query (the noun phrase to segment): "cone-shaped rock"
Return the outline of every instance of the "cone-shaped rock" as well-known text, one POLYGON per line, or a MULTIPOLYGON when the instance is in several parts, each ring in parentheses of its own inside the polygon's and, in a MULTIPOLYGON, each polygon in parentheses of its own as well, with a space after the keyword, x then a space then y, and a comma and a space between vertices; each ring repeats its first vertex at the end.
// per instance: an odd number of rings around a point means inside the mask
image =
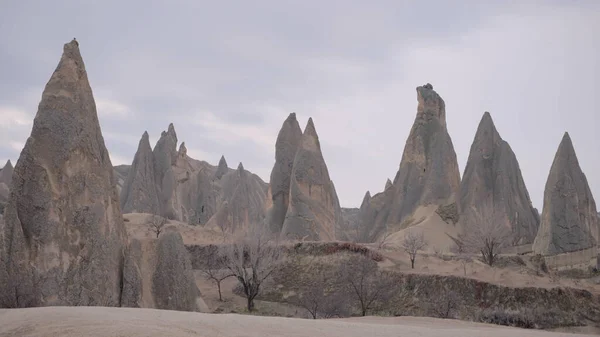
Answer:
POLYGON ((220 179, 227 173, 228 173, 229 168, 224 156, 222 154, 222 156, 219 161, 218 166, 216 171, 215 176, 216 179, 220 179))
POLYGON ((294 160, 290 183, 290 194, 288 208, 282 230, 282 237, 287 239, 330 240, 335 240, 335 229, 340 227, 341 217, 341 211, 335 189, 329 175, 321 150, 319 140, 311 117, 305 129, 294 160))
POLYGON ((246 230, 253 226, 258 225, 263 223, 265 214, 264 205, 264 201, 266 197, 266 191, 260 183, 256 176, 245 170, 241 162, 235 171, 231 171, 222 178, 222 192, 221 197, 224 201, 220 206, 214 218, 209 221, 209 226, 218 227, 225 232, 232 233, 239 230, 246 230))
POLYGON ((176 232, 166 232, 156 241, 141 241, 133 238, 127 249, 124 266, 124 277, 122 297, 122 307, 154 308, 166 310, 194 311, 198 309, 196 304, 200 293, 195 283, 189 255, 183 243, 181 235, 176 232), (148 287, 144 287, 145 282, 142 280, 147 280, 148 287))
POLYGON ((275 159, 275 163, 270 176, 270 193, 272 205, 268 212, 267 219, 270 228, 273 233, 280 233, 283 226, 289 203, 290 181, 295 156, 302 137, 302 131, 296 118, 296 114, 292 112, 284 122, 278 135, 276 143, 275 159))
POLYGON ((459 189, 460 177, 456 156, 451 139, 446 126, 445 109, 445 104, 442 98, 435 92, 430 83, 416 88, 418 104, 417 114, 405 146, 400 166, 393 183, 395 193, 392 203, 387 208, 387 223, 401 223, 405 219, 413 214, 418 207, 433 204, 444 204, 454 202, 459 189))
POLYGON ((150 146, 148 133, 144 132, 140 141, 131 167, 129 170, 127 178, 121 192, 121 206, 124 213, 142 213, 159 214, 160 211, 156 187, 154 167, 154 155, 150 146))
POLYGON ((102 135, 93 96, 77 43, 73 41, 64 45, 62 58, 44 90, 31 132, 14 170, 11 193, 5 212, 5 224, 0 242, 1 262, 5 269, 0 272, 0 296, 1 306, 20 307, 56 305, 80 306, 117 306, 120 301, 123 249, 127 239, 116 189, 113 180, 113 169, 102 135))
POLYGON ((387 179, 385 186, 384 191, 393 186, 393 185, 390 179, 387 179))
POLYGON ((153 150, 155 179, 157 187, 157 192, 160 210, 160 214, 170 219, 174 219, 177 210, 173 208, 173 195, 175 187, 175 178, 172 166, 176 164, 178 159, 177 142, 177 136, 172 122, 168 127, 167 132, 163 131, 158 141, 153 150))
POLYGON ((494 217, 495 225, 509 227, 512 233, 511 243, 515 245, 532 243, 536 236, 539 225, 536 211, 533 207, 520 170, 516 157, 508 143, 503 140, 497 131, 489 113, 485 112, 481 120, 471 147, 461 184, 459 206, 461 211, 460 220, 462 224, 468 228, 475 226, 479 215, 488 218, 494 217))
POLYGON ((10 160, 7 161, 7 162, 0 172, 0 183, 3 183, 9 186, 11 185, 12 177, 14 168, 10 160))
POLYGON ((592 248, 596 244, 598 237, 598 219, 596 205, 585 175, 581 170, 570 136, 565 132, 556 154, 545 186, 543 207, 540 227, 533 245, 534 253, 545 255, 552 255, 592 248))

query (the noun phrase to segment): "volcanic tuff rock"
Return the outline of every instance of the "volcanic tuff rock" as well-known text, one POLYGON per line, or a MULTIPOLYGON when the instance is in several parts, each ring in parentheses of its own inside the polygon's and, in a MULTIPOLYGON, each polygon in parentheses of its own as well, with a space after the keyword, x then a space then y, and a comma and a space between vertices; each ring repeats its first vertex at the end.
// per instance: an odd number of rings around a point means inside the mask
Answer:
POLYGON ((445 204, 453 202, 459 190, 460 176, 456 156, 451 139, 448 133, 446 122, 445 102, 433 89, 430 83, 416 88, 418 104, 416 117, 405 146, 400 166, 393 183, 395 194, 392 202, 387 208, 388 215, 386 221, 388 223, 400 223, 414 212, 418 207, 433 204, 445 204))
POLYGON ((122 189, 120 199, 123 213, 147 213, 154 214, 160 211, 157 193, 157 186, 155 181, 154 162, 154 156, 149 141, 149 136, 147 132, 144 132, 140 141, 132 164, 125 182, 122 189))
POLYGON ((118 194, 121 195, 122 189, 127 179, 131 165, 118 165, 113 167, 114 181, 116 185, 118 194))
POLYGON ((445 112, 445 102, 433 89, 430 83, 416 88, 418 105, 416 117, 405 146, 399 169, 392 184, 388 179, 384 192, 374 195, 369 202, 361 207, 361 226, 364 226, 361 240, 371 242, 387 230, 390 225, 396 228, 405 226, 404 221, 409 219, 419 207, 433 204, 442 205, 448 205, 454 203, 458 193, 460 182, 460 178, 456 156, 446 125, 445 112))
POLYGON ((198 161, 188 156, 184 141, 179 146, 179 151, 175 150, 177 146, 177 136, 172 122, 167 131, 163 131, 153 151, 149 151, 149 146, 146 133, 143 135, 130 172, 131 181, 124 188, 122 193, 125 212, 143 212, 162 215, 167 218, 189 223, 190 224, 217 225, 215 217, 226 201, 235 207, 225 208, 226 216, 234 216, 233 222, 239 228, 248 226, 250 222, 263 222, 265 217, 264 204, 267 186, 259 177, 243 169, 241 171, 229 169, 223 156, 217 168, 204 161, 198 161), (156 191, 157 207, 153 207, 152 187, 156 191), (129 207, 128 202, 138 205, 129 207), (248 218, 241 214, 247 214, 248 218))
POLYGON ((7 162, 0 172, 0 183, 4 183, 8 186, 10 186, 14 169, 12 164, 10 160, 7 161, 7 162))
POLYGON ((113 183, 113 168, 102 136, 92 92, 77 42, 73 41, 64 45, 62 58, 44 90, 32 130, 14 170, 11 194, 6 208, 0 243, 0 294, 3 307, 24 307, 46 305, 95 305, 114 306, 119 305, 123 250, 126 240, 126 235, 116 189, 113 183))
POLYGON ((228 164, 227 163, 225 159, 224 155, 222 155, 219 161, 217 169, 215 173, 215 178, 217 179, 221 179, 225 174, 229 172, 228 164))
POLYGON ((393 185, 390 179, 387 179, 384 189, 385 190, 386 190, 391 187, 393 187, 393 185))
POLYGON ((154 308, 168 310, 195 311, 199 309, 196 304, 200 294, 195 282, 189 255, 183 243, 181 235, 176 232, 166 232, 156 241, 140 241, 134 238, 130 243, 126 252, 123 275, 122 307, 154 308))
POLYGON ((296 118, 296 113, 291 113, 283 124, 276 140, 275 163, 271 172, 269 190, 272 204, 267 215, 267 222, 272 232, 277 233, 281 232, 288 208, 290 191, 290 181, 295 157, 302 138, 302 131, 296 118))
POLYGON ((489 113, 485 112, 478 127, 470 152, 461 183, 459 205, 461 223, 467 228, 475 224, 479 213, 487 218, 493 218, 494 223, 511 229, 512 235, 511 244, 525 244, 532 243, 537 233, 539 223, 520 170, 516 157, 508 143, 502 139, 497 131, 489 113))
POLYGON ((595 245, 598 239, 599 223, 596 206, 585 175, 581 169, 569 134, 565 133, 556 153, 546 184, 544 194, 544 201, 540 227, 533 245, 533 249, 536 254, 552 255, 586 249, 595 245))
POLYGON ((281 234, 282 238, 291 239, 321 240, 326 241, 335 240, 336 236, 335 230, 343 224, 340 207, 333 183, 330 178, 321 150, 319 141, 312 118, 309 118, 294 160, 290 183, 290 194, 288 208, 281 234))
POLYGON ((241 162, 237 169, 229 173, 222 177, 221 185, 222 189, 221 196, 223 203, 218 207, 217 214, 219 215, 210 220, 207 225, 221 227, 222 230, 233 232, 239 230, 247 230, 252 226, 262 224, 265 218, 264 200, 266 199, 266 190, 257 176, 245 170, 241 162))

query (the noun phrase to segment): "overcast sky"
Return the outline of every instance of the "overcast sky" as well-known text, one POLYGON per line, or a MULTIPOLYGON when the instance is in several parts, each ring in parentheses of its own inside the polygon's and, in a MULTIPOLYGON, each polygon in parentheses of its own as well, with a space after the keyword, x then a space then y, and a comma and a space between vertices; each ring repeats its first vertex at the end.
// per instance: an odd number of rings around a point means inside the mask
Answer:
POLYGON ((462 173, 477 126, 484 111, 490 111, 500 133, 515 152, 534 205, 541 210, 545 182, 563 132, 568 130, 593 193, 600 199, 599 121, 600 107, 600 1, 341 1, 257 1, 48 1, 0 0, 0 160, 17 159, 31 128, 42 91, 60 59, 63 44, 77 37, 96 101, 102 130, 113 164, 130 164, 142 133, 147 129, 153 146, 161 132, 173 121, 180 141, 185 141, 190 156, 216 164, 223 153, 232 168, 239 163, 268 182, 274 159, 274 145, 280 126, 290 112, 296 112, 303 129, 309 117, 314 119, 326 162, 343 207, 359 206, 367 189, 373 194, 383 189, 387 178, 393 179, 400 163, 404 145, 416 113, 416 86, 430 82, 446 102, 447 122, 462 173))

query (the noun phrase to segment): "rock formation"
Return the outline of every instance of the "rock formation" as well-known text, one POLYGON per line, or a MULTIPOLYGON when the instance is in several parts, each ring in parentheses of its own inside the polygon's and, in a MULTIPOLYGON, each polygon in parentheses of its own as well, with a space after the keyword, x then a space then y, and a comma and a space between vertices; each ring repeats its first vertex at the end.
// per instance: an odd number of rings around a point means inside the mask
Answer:
POLYGON ((451 139, 447 131, 445 111, 445 102, 433 89, 431 83, 416 88, 418 104, 416 117, 405 146, 399 170, 393 182, 395 193, 392 203, 388 206, 386 223, 400 223, 412 214, 418 207, 433 204, 444 204, 454 202, 459 189, 460 177, 456 156, 451 139))
POLYGON ((222 155, 219 161, 217 169, 215 173, 215 177, 217 180, 222 178, 229 170, 227 163, 224 156, 222 155))
POLYGON ((537 233, 539 224, 538 220, 522 176, 520 168, 515 155, 507 142, 503 140, 497 131, 489 113, 485 112, 478 127, 470 152, 461 183, 459 204, 460 216, 460 221, 467 229, 476 224, 479 215, 492 220, 499 226, 504 226, 512 231, 511 244, 515 245, 532 243, 537 233))
POLYGON ((267 215, 267 222, 272 233, 280 233, 282 229, 286 214, 288 209, 290 190, 290 181, 295 157, 302 138, 302 131, 296 118, 296 114, 292 112, 284 122, 279 133, 276 141, 275 162, 270 178, 269 192, 271 206, 267 215))
POLYGON ((0 244, 0 294, 3 307, 22 307, 56 305, 91 306, 95 305, 112 306, 119 305, 123 250, 127 239, 116 189, 113 183, 113 169, 102 135, 92 92, 77 42, 73 41, 64 45, 62 58, 44 90, 31 132, 14 170, 10 197, 5 212, 0 244))
POLYGON ((281 236, 286 239, 320 240, 327 241, 335 240, 336 236, 335 230, 342 224, 341 210, 333 183, 330 178, 321 150, 318 136, 316 132, 312 118, 310 118, 305 129, 293 163, 293 168, 291 174, 289 203, 282 230, 281 236))
POLYGON ((581 169, 569 134, 565 133, 556 153, 546 184, 544 194, 544 201, 540 227, 533 245, 533 249, 536 254, 552 255, 581 250, 593 247, 598 239, 599 221, 598 221, 596 205, 585 175, 581 169))
POLYGON ((200 309, 197 304, 200 294, 195 282, 189 255, 183 243, 181 235, 176 232, 166 232, 156 241, 141 241, 133 239, 127 249, 124 266, 123 275, 122 307, 154 308, 166 310, 195 311, 200 309))
POLYGON ((10 186, 12 179, 13 172, 14 168, 10 160, 10 158, 0 172, 0 183, 4 183, 8 186, 10 186))
POLYGON ((121 195, 122 190, 125 183, 127 179, 131 165, 118 165, 113 167, 114 181, 116 185, 118 194, 121 195))
POLYGON ((229 173, 222 177, 221 185, 222 189, 220 197, 223 201, 221 205, 217 207, 217 216, 208 222, 208 226, 215 226, 227 232, 244 231, 250 229, 251 226, 262 225, 265 217, 264 201, 266 197, 266 191, 257 176, 245 170, 241 162, 237 169, 229 173))
POLYGON ((405 146, 400 166, 393 183, 387 180, 384 192, 373 195, 369 202, 361 206, 361 226, 364 226, 362 239, 371 243, 390 228, 401 229, 411 225, 408 221, 419 207, 434 205, 442 206, 455 204, 459 189, 460 178, 456 156, 446 125, 444 100, 433 90, 431 83, 416 88, 418 105, 416 117, 405 146))
POLYGON ((216 167, 204 161, 196 160, 188 156, 185 142, 181 142, 177 151, 177 137, 174 126, 171 122, 167 131, 163 131, 153 151, 150 151, 147 133, 143 136, 130 171, 127 183, 122 192, 122 200, 124 212, 140 212, 158 214, 169 219, 181 221, 190 224, 217 225, 216 216, 226 200, 233 207, 225 208, 228 217, 233 212, 242 212, 237 205, 247 208, 248 218, 243 221, 237 215, 233 221, 237 225, 243 223, 246 228, 250 222, 263 222, 265 216, 264 203, 267 186, 259 177, 245 170, 230 170, 225 160, 223 156, 216 167), (154 202, 155 195, 157 207, 154 202))
POLYGON ((144 132, 140 141, 131 167, 126 180, 123 186, 120 198, 123 213, 145 213, 156 214, 160 211, 157 193, 157 185, 155 181, 154 160, 154 156, 150 145, 148 132, 144 132))

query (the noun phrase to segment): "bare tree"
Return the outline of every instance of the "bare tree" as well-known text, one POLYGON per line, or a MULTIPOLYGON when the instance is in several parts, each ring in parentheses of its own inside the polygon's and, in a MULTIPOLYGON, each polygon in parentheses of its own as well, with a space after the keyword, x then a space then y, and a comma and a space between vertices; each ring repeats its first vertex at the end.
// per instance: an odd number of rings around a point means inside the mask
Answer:
POLYGON ((393 233, 390 232, 386 232, 378 241, 378 250, 385 249, 385 248, 389 243, 390 238, 393 233))
POLYGON ((156 238, 158 238, 164 227, 168 222, 168 220, 158 215, 151 215, 150 220, 149 218, 150 229, 156 234, 156 238))
POLYGON ((283 257, 281 248, 272 240, 265 228, 258 229, 258 226, 252 226, 252 230, 236 240, 230 245, 226 257, 225 264, 227 268, 231 273, 239 282, 247 299, 247 307, 248 311, 253 311, 255 306, 254 300, 259 294, 261 290, 261 286, 272 274, 279 266, 283 257))
POLYGON ((342 282, 346 285, 350 294, 354 296, 359 305, 362 316, 366 316, 367 312, 383 302, 389 297, 391 286, 391 279, 384 273, 379 270, 376 262, 369 258, 361 255, 355 255, 350 258, 348 262, 342 265, 342 269, 340 273, 342 282))
POLYGON ((405 252, 409 254, 410 259, 411 263, 411 268, 414 269, 415 262, 416 256, 419 251, 424 249, 428 245, 425 239, 422 231, 418 232, 409 230, 405 235, 404 240, 401 246, 405 252))
POLYGON ((475 220, 465 224, 464 232, 458 237, 462 243, 466 252, 475 253, 480 253, 484 262, 490 266, 493 266, 501 249, 507 245, 510 237, 510 229, 506 226, 495 221, 495 214, 492 206, 482 207, 482 211, 472 210, 475 220), (485 214, 484 209, 489 209, 493 210, 489 214, 485 214))
POLYGON ((322 318, 342 317, 347 314, 345 309, 348 307, 346 301, 347 296, 339 288, 336 281, 331 278, 327 278, 321 272, 317 275, 308 275, 310 281, 301 286, 298 292, 298 296, 292 300, 292 303, 307 310, 313 319, 322 318))
POLYGON ((222 301, 221 282, 226 279, 234 276, 232 272, 227 268, 226 260, 225 256, 220 253, 219 247, 214 245, 209 245, 207 253, 204 260, 204 263, 201 268, 201 271, 207 280, 211 280, 216 283, 218 289, 219 301, 222 301))
POLYGON ((435 302, 432 307, 433 310, 436 315, 441 318, 447 318, 451 317, 454 310, 458 308, 459 300, 459 296, 453 291, 446 291, 441 292, 441 298, 437 298, 435 302))

